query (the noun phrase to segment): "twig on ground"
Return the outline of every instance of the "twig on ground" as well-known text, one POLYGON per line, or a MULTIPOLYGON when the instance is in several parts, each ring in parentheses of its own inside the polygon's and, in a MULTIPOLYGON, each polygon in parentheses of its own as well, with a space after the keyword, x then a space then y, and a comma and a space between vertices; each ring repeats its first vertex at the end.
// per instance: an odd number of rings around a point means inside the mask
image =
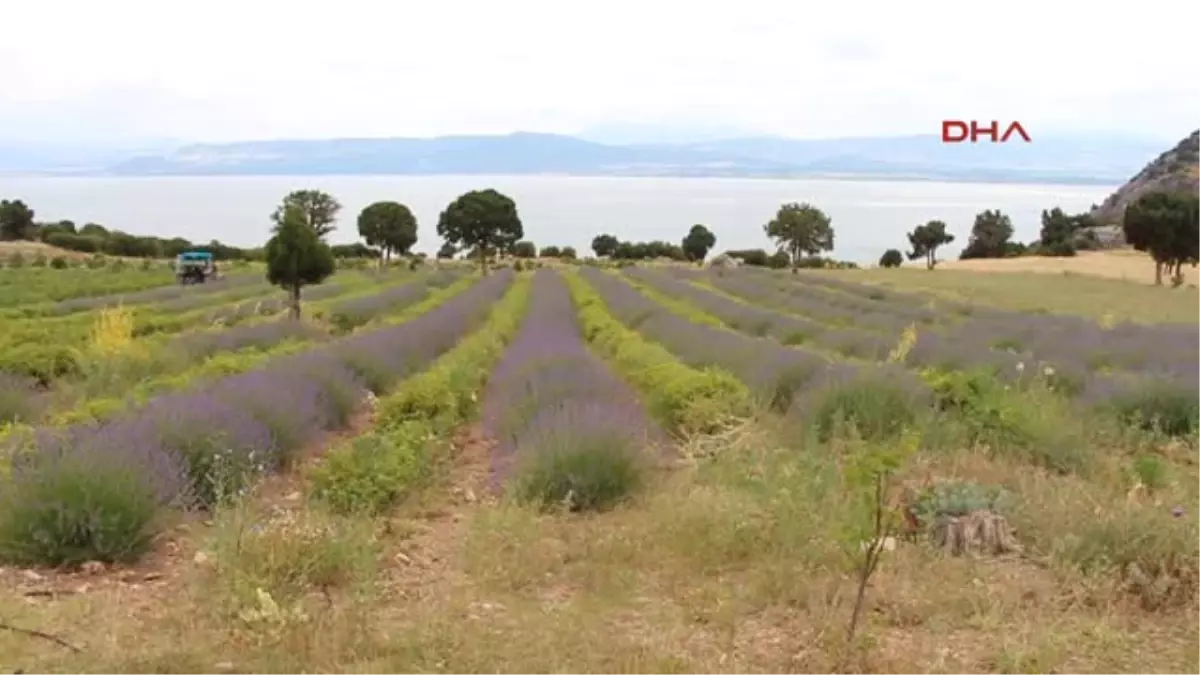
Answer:
POLYGON ((19 634, 42 639, 53 642, 76 653, 82 653, 82 649, 55 635, 34 629, 23 628, 0 621, 0 630, 7 630, 19 634))

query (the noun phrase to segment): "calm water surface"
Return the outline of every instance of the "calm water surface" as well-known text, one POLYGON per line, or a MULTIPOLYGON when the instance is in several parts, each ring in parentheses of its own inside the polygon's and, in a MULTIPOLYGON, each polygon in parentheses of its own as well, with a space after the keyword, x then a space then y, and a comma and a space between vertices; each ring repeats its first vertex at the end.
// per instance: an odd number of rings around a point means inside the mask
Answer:
POLYGON ((705 223, 717 236, 717 249, 769 247, 761 229, 783 201, 810 201, 831 216, 836 233, 836 257, 873 263, 887 247, 906 248, 905 232, 930 219, 943 219, 958 239, 945 253, 954 254, 965 244, 975 212, 990 208, 1009 213, 1020 241, 1038 237, 1040 211, 1057 205, 1069 211, 1085 209, 1110 194, 1113 187, 880 181, 512 176, 331 176, 327 177, 197 177, 75 178, 0 177, 0 197, 24 199, 35 211, 39 220, 71 219, 80 224, 91 221, 139 235, 180 236, 196 241, 218 240, 240 246, 261 245, 268 235, 270 213, 285 193, 297 188, 318 188, 334 194, 345 207, 332 241, 342 244, 356 239, 355 216, 365 205, 378 200, 399 200, 413 209, 421 227, 416 251, 434 252, 440 244, 435 231, 437 216, 448 202, 467 190, 493 187, 511 196, 517 203, 527 237, 540 245, 571 245, 584 252, 595 234, 607 231, 621 239, 679 241, 693 223, 705 223))

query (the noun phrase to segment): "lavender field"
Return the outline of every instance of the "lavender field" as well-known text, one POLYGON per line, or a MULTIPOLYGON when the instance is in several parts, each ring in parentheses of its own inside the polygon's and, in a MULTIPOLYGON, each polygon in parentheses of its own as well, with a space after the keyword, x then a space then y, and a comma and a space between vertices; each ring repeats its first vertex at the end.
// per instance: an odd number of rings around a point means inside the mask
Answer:
POLYGON ((0 629, 0 667, 40 671, 179 672, 841 672, 1190 671, 1200 651, 1200 542, 1197 444, 1200 340, 1196 326, 1107 322, 1014 310, 859 284, 849 277, 674 266, 618 267, 592 262, 503 266, 484 277, 470 267, 340 273, 305 292, 303 320, 290 320, 279 294, 250 279, 195 294, 168 287, 140 289, 6 308, 11 355, 0 366, 0 622, 61 639, 0 629), (864 549, 886 549, 859 594, 864 549), (845 629, 860 594, 864 618, 854 638, 845 629))

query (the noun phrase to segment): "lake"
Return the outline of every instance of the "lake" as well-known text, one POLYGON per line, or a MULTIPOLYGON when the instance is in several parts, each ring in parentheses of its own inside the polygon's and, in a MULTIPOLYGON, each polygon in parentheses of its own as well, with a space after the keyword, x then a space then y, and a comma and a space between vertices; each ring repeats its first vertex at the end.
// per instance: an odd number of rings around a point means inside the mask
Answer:
POLYGON ((433 253, 441 244, 436 235, 437 216, 449 201, 470 189, 496 188, 516 200, 527 238, 540 245, 573 245, 583 254, 596 234, 608 232, 624 240, 680 240, 692 224, 705 223, 717 236, 717 250, 770 247, 761 229, 784 201, 810 201, 830 215, 835 231, 835 257, 873 263, 887 247, 907 248, 906 232, 929 219, 943 219, 958 239, 944 253, 953 256, 966 242, 976 212, 996 208, 1011 216, 1019 241, 1038 238, 1041 210, 1058 206, 1070 212, 1083 210, 1101 201, 1117 187, 808 179, 741 179, 509 176, 385 176, 56 178, 0 176, 0 198, 24 200, 41 220, 71 219, 80 225, 92 221, 138 235, 179 236, 202 243, 214 239, 237 246, 261 245, 268 236, 270 215, 284 194, 296 188, 318 188, 333 194, 345 207, 332 243, 346 243, 356 240, 356 214, 372 201, 395 200, 407 204, 419 219, 419 241, 415 250, 433 253))

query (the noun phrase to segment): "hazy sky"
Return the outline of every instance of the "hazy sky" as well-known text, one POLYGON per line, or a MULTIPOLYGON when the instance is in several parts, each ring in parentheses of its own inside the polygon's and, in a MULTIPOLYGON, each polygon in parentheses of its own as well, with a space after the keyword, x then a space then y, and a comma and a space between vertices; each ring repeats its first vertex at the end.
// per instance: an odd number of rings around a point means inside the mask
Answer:
POLYGON ((9 0, 3 3, 4 36, 0 43, 0 136, 7 140, 170 138, 210 141, 281 137, 414 136, 523 130, 569 133, 608 122, 727 127, 802 137, 935 133, 943 117, 1019 120, 1034 133, 1071 128, 1122 131, 1174 141, 1200 123, 1199 65, 1193 37, 1198 2, 1147 0, 1116 6, 1063 0, 816 2, 793 0, 674 1, 376 0, 365 1, 185 0, 9 0))

